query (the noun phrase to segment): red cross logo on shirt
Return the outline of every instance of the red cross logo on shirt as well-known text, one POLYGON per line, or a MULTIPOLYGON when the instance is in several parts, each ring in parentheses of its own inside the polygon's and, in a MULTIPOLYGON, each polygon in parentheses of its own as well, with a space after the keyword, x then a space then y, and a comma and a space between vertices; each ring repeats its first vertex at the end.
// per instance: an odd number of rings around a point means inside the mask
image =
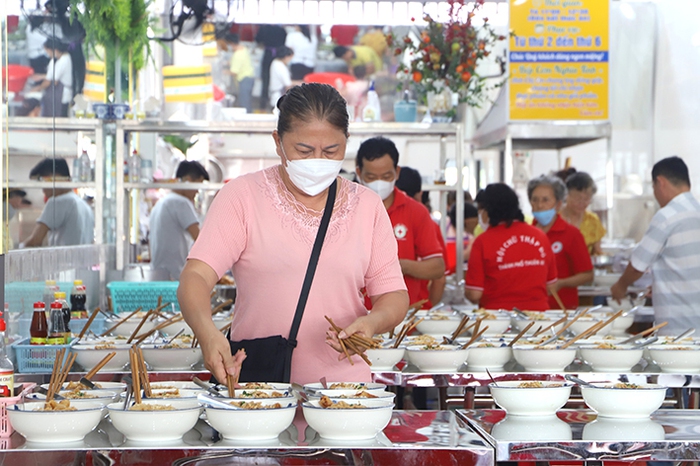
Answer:
POLYGON ((400 240, 405 238, 408 231, 408 227, 403 224, 398 224, 394 226, 394 233, 396 238, 400 240))

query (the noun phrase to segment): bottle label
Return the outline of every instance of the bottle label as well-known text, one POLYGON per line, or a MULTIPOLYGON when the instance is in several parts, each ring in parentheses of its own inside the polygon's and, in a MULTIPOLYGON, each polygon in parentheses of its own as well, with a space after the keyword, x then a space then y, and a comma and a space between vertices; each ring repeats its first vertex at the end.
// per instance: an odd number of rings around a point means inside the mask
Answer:
POLYGON ((45 337, 31 337, 30 340, 30 344, 33 345, 46 345, 47 343, 47 338, 45 337))
POLYGON ((65 338, 62 334, 58 336, 49 336, 47 342, 50 345, 61 345, 65 344, 65 338))
POLYGON ((0 386, 5 386, 9 388, 10 397, 14 392, 14 372, 5 370, 0 370, 0 386))

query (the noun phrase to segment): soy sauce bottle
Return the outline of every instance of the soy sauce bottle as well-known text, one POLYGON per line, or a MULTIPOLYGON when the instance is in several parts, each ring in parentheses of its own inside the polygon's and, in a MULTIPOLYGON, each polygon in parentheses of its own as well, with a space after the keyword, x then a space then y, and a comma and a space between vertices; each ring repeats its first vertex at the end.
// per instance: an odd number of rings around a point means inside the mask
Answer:
POLYGON ((50 315, 48 342, 49 345, 61 345, 66 344, 65 338, 66 326, 62 310, 63 310, 63 304, 59 301, 54 301, 50 306, 51 310, 50 315))
POLYGON ((71 309, 66 299, 66 292, 56 292, 55 297, 56 301, 60 302, 62 306, 61 310, 64 321, 64 338, 65 344, 70 343, 71 339, 70 327, 71 313, 71 309))
POLYGON ((86 289, 81 280, 75 280, 70 296, 71 314, 73 318, 81 319, 82 318, 87 318, 86 301, 86 289))

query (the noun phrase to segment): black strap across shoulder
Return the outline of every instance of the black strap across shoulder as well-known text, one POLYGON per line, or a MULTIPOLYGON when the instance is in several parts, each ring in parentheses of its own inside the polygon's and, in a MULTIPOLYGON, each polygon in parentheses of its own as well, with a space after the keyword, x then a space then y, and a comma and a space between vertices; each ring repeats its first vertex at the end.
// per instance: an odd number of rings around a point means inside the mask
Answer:
POLYGON ((296 347, 297 343, 296 337, 299 329, 313 279, 317 266, 321 250, 331 217, 336 197, 337 185, 337 179, 335 179, 329 188, 327 199, 323 214, 314 244, 296 309, 288 340, 288 345, 292 347, 296 347))

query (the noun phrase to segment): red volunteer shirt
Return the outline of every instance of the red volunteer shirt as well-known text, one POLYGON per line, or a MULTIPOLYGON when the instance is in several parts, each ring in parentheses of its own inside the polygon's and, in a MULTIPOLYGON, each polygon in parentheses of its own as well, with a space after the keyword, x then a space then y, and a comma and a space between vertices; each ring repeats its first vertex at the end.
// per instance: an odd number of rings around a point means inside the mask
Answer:
MULTIPOLYGON (((434 228, 436 238, 442 250, 442 256, 446 265, 448 260, 447 255, 447 250, 445 241, 443 237, 442 232, 438 223, 434 222, 431 217, 434 228)), ((429 299, 428 281, 426 281, 426 286, 421 288, 421 292, 419 295, 418 300, 429 299)), ((428 301, 423 307, 428 309, 432 307, 435 303, 428 301)))
MULTIPOLYGON (((394 203, 387 209, 394 230, 394 234, 398 244, 398 259, 423 260, 435 257, 442 257, 444 249, 439 242, 438 237, 442 238, 439 228, 433 220, 425 206, 409 197, 403 192, 395 187, 394 192, 394 203)), ((410 276, 404 275, 411 303, 428 298, 428 280, 421 280, 410 276)))
POLYGON ((483 291, 479 306, 488 309, 511 309, 515 307, 524 310, 548 310, 547 285, 556 281, 557 275, 556 262, 547 236, 540 230, 520 221, 514 221, 510 228, 502 224, 488 229, 474 239, 466 276, 466 288, 483 291))
MULTIPOLYGON (((579 273, 591 271, 593 267, 583 236, 578 229, 564 220, 561 216, 557 215, 555 222, 546 234, 551 244, 556 260, 557 271, 559 279, 570 277, 579 273)), ((567 309, 577 309, 579 302, 577 288, 567 288, 559 289, 558 294, 567 309)), ((549 309, 558 309, 559 306, 554 298, 549 296, 549 309)))

